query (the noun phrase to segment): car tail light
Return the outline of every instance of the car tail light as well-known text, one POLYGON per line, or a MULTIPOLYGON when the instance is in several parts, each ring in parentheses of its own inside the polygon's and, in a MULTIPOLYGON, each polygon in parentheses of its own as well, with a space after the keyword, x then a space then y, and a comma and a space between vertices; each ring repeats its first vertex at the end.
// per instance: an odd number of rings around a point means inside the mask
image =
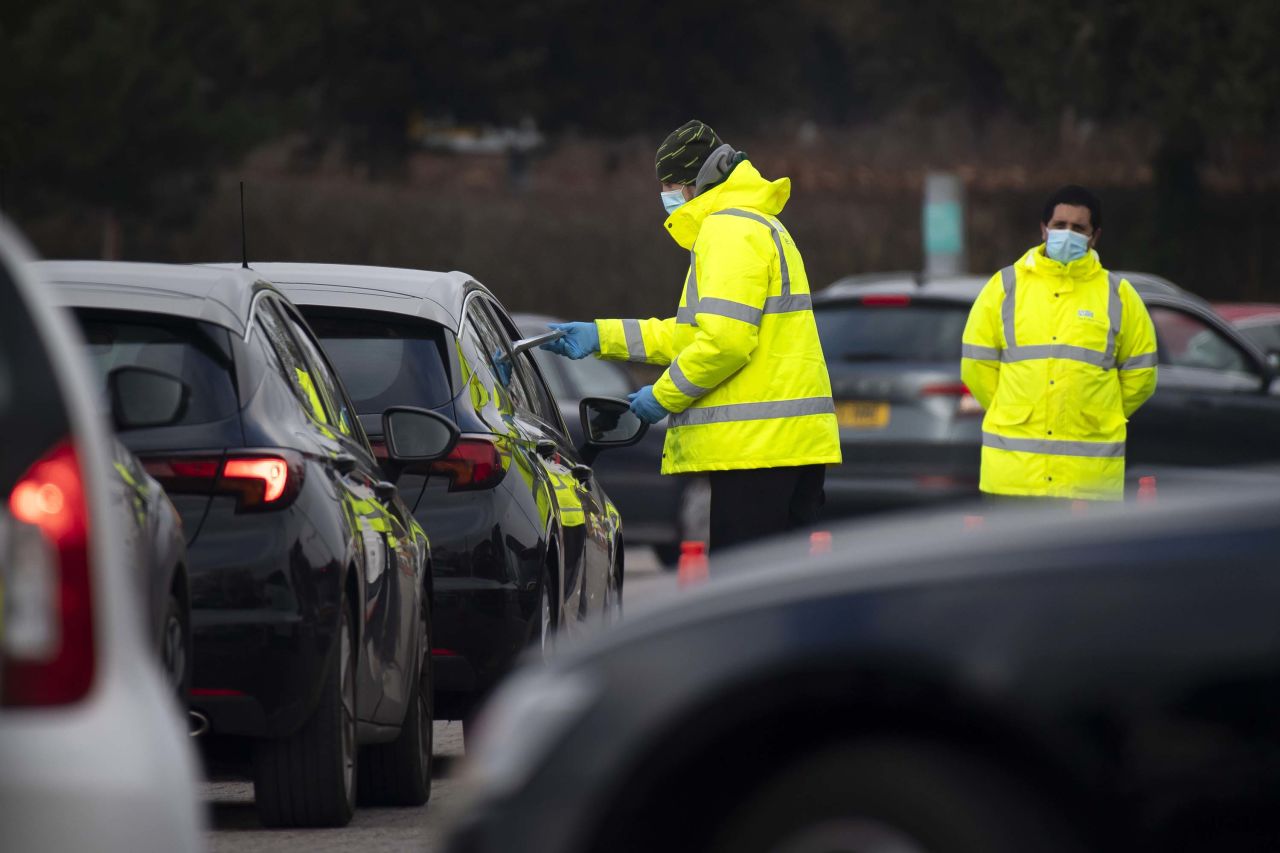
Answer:
POLYGON ((446 457, 430 463, 429 473, 447 475, 450 479, 449 491, 482 490, 492 488, 500 483, 508 467, 508 460, 493 439, 464 435, 446 457))
POLYGON ((63 441, 31 466, 10 492, 8 508, 15 521, 4 558, 3 613, 0 617, 0 648, 3 652, 4 672, 0 676, 0 705, 11 707, 66 704, 79 700, 89 691, 94 671, 94 640, 88 552, 88 512, 78 455, 70 441, 63 441))
POLYGON ((982 414, 984 410, 965 385, 961 382, 930 385, 923 387, 920 392, 921 397, 949 396, 956 399, 956 414, 964 416, 982 414))
POLYGON ((911 296, 903 294, 880 294, 878 295, 869 295, 862 297, 861 302, 864 306, 882 307, 897 306, 908 306, 911 302, 911 296))
POLYGON ((271 511, 288 506, 300 491, 305 470, 301 454, 291 450, 274 449, 269 451, 238 451, 223 457, 204 456, 184 457, 150 457, 143 459, 144 468, 171 493, 228 494, 237 497, 237 512, 271 511))

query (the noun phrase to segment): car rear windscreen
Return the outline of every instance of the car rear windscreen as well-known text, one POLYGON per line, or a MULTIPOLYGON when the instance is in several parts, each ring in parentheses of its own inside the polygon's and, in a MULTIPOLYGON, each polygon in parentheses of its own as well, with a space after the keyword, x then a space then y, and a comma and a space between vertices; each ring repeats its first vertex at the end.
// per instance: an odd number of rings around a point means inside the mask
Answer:
POLYGON ((342 381, 359 415, 377 414, 392 406, 405 405, 433 408, 447 403, 452 397, 447 364, 443 328, 432 324, 403 322, 370 318, 335 317, 308 313, 307 319, 342 381))
POLYGON ((960 303, 951 304, 911 302, 904 298, 901 302, 886 299, 885 304, 849 303, 815 306, 815 317, 825 357, 830 362, 894 361, 917 362, 959 361, 961 354, 962 337, 970 306, 960 303))
POLYGON ((164 372, 181 380, 190 390, 185 410, 174 426, 204 424, 222 420, 235 414, 239 407, 231 369, 229 333, 224 328, 208 323, 165 316, 87 312, 76 315, 88 344, 87 352, 101 395, 100 404, 105 411, 108 407, 107 377, 114 370, 124 367, 142 367, 164 372))

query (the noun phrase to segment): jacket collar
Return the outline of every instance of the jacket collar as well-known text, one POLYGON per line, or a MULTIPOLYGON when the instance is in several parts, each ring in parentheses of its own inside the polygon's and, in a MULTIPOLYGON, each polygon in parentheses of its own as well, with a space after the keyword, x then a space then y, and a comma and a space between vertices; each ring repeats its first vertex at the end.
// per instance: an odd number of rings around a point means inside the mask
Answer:
POLYGON ((1073 289, 1075 282, 1095 277, 1103 268, 1097 251, 1092 249, 1084 257, 1065 264, 1048 257, 1045 253, 1045 244, 1042 243, 1026 252, 1016 265, 1026 272, 1036 276, 1056 278, 1055 285, 1065 290, 1073 289))
POLYGON ((664 224, 667 231, 678 244, 687 249, 692 249, 705 218, 721 210, 738 207, 744 207, 770 215, 777 215, 785 206, 790 196, 790 179, 785 177, 770 181, 764 179, 748 159, 738 164, 723 182, 682 205, 668 217, 664 224))

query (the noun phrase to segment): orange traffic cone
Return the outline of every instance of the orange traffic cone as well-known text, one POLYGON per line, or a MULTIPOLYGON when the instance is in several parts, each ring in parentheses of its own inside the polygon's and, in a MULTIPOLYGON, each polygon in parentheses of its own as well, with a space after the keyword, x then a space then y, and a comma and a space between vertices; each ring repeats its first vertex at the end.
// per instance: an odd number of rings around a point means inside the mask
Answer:
POLYGON ((705 582, 709 576, 709 565, 705 541, 687 540, 681 543, 681 553, 678 564, 677 578, 680 587, 687 587, 705 582))
POLYGON ((832 551, 832 534, 828 531, 813 531, 810 535, 810 545, 809 552, 810 556, 828 553, 832 551))
POLYGON ((1142 503, 1154 503, 1157 499, 1157 481, 1154 475, 1139 477, 1139 486, 1137 494, 1137 502, 1142 503))

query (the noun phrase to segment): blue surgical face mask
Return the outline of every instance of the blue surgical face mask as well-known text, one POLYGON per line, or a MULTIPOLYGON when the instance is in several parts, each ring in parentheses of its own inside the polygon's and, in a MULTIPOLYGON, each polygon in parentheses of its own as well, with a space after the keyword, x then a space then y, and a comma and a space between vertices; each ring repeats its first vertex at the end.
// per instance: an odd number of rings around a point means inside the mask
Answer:
POLYGON ((683 193, 683 188, 674 190, 661 192, 660 195, 663 206, 669 216, 672 213, 681 206, 686 203, 683 193))
POLYGON ((1053 229, 1048 231, 1046 241, 1045 253, 1047 257, 1065 264, 1077 260, 1086 256, 1089 250, 1089 238, 1082 234, 1068 229, 1053 229))

